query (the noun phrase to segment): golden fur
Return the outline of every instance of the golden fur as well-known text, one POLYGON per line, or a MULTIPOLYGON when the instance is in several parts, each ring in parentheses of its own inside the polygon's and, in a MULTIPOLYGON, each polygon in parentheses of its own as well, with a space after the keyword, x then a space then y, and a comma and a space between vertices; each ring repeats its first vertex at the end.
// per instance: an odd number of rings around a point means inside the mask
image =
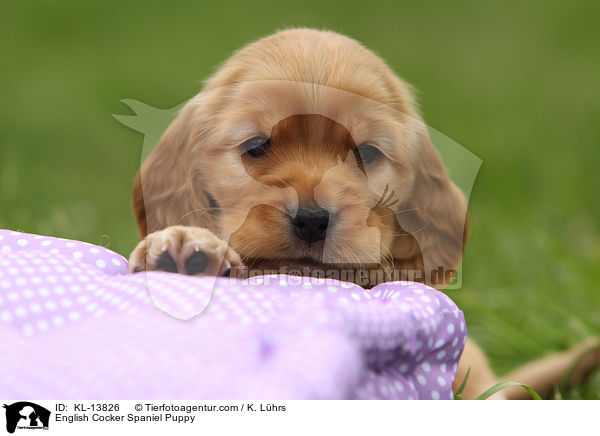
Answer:
MULTIPOLYGON (((466 199, 449 177, 413 101, 409 87, 396 76, 379 57, 354 40, 333 32, 294 28, 263 38, 234 54, 206 83, 202 91, 186 104, 143 165, 135 181, 133 203, 140 234, 144 239, 132 255, 131 269, 154 269, 158 254, 166 249, 180 266, 191 251, 210 246, 213 254, 218 252, 230 266, 239 264, 238 254, 247 267, 277 270, 299 268, 307 274, 326 268, 368 270, 367 287, 392 277, 394 271, 418 272, 418 279, 441 289, 452 278, 461 260, 467 225, 466 199), (290 218, 299 204, 323 207, 337 218, 325 241, 306 245, 292 236, 290 218), (271 138, 272 150, 265 159, 251 159, 239 145, 256 135, 271 138), (360 144, 374 145, 382 155, 375 163, 365 164, 356 153, 360 144), (201 227, 210 231, 201 235, 187 229, 201 227), (233 253, 223 248, 229 243, 233 253)), ((481 351, 469 340, 459 369, 459 379, 468 365, 474 368, 464 397, 471 398, 486 389, 496 380, 481 351)))

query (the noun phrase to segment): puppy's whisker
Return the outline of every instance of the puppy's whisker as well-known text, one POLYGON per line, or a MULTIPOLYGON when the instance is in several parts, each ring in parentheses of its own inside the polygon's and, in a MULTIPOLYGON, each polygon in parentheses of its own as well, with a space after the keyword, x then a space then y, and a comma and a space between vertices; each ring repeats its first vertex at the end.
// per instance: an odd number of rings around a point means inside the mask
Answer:
POLYGON ((407 235, 414 235, 417 233, 422 231, 426 228, 432 223, 430 222, 426 222, 424 225, 419 228, 415 230, 410 232, 406 232, 407 235))
MULTIPOLYGON (((249 243, 244 246, 233 249, 240 254, 242 252, 246 253, 242 255, 242 259, 245 264, 246 263, 250 260, 252 260, 252 255, 260 248, 260 244, 258 243, 254 244, 254 247, 252 243, 249 243), (239 251, 238 248, 242 248, 239 251)), ((257 261, 253 260, 251 264, 247 265, 247 266, 251 268, 254 264, 257 261)))
POLYGON ((205 214, 206 213, 213 211, 221 211, 228 210, 239 211, 243 211, 246 209, 238 208, 234 208, 212 207, 202 207, 204 208, 199 208, 186 213, 179 219, 178 223, 179 223, 189 216, 193 214, 199 213, 200 214, 196 216, 196 218, 205 214))
POLYGON ((396 215, 410 212, 420 210, 426 209, 428 207, 419 207, 417 208, 411 208, 399 210, 395 210, 391 212, 386 214, 380 215, 381 218, 386 217, 392 215, 396 215))

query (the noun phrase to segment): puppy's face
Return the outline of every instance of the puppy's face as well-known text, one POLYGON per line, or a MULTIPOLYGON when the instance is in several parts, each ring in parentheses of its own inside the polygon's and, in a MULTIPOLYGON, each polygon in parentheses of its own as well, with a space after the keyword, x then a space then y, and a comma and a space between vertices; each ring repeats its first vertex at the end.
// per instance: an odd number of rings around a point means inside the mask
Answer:
POLYGON ((335 265, 358 268, 367 265, 449 270, 456 267, 461 257, 466 211, 464 199, 447 175, 438 154, 429 141, 425 126, 416 112, 407 88, 378 57, 355 41, 335 33, 304 29, 281 32, 254 43, 234 55, 207 83, 203 91, 184 107, 142 169, 140 176, 149 231, 176 224, 204 226, 228 240, 249 267, 316 267, 335 265))
POLYGON ((416 153, 410 129, 397 111, 367 98, 336 88, 291 81, 266 80, 241 83, 230 99, 227 110, 215 130, 222 133, 207 151, 211 156, 210 167, 220 176, 208 178, 206 187, 220 206, 221 233, 230 237, 232 246, 250 266, 260 263, 269 266, 312 266, 324 263, 349 266, 381 263, 389 257, 397 230, 394 209, 406 203, 413 187, 416 153))

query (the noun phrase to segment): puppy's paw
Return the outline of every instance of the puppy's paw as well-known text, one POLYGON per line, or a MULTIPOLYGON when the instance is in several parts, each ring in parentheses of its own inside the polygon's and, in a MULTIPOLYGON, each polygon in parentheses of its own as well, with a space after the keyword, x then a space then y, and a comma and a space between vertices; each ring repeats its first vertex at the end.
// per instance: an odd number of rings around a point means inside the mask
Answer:
POLYGON ((136 246, 129 259, 129 268, 132 273, 144 271, 163 271, 191 275, 214 276, 236 276, 240 274, 243 266, 240 256, 223 241, 207 229, 198 227, 174 226, 150 234, 136 246))

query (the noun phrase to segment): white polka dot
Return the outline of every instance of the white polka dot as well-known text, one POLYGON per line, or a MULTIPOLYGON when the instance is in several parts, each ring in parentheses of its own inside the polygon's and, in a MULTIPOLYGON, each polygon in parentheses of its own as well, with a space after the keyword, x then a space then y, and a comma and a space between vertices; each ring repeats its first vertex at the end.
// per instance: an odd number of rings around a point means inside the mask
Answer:
POLYGON ((90 248, 89 251, 90 253, 94 254, 98 254, 100 251, 98 249, 94 248, 90 248))
POLYGON ((353 292, 352 291, 351 296, 354 300, 358 301, 360 300, 360 296, 357 293, 353 292))
POLYGON ((396 381, 394 384, 395 388, 400 392, 404 391, 404 386, 400 381, 396 381))
POLYGON ((12 248, 9 246, 3 246, 2 249, 3 252, 8 253, 12 251, 12 248))
POLYGON ((421 364, 421 368, 426 372, 430 372, 431 370, 430 364, 428 362, 424 362, 421 364))
POLYGON ((121 264, 121 261, 117 259, 114 258, 110 261, 112 261, 113 265, 118 266, 122 265, 121 264))
POLYGON ((49 326, 48 322, 46 320, 42 319, 37 321, 37 326, 40 331, 44 331, 48 330, 49 326))
POLYGON ((4 238, 4 236, 2 235, 0 235, 0 240, 1 242, 4 238))
POLYGON ((447 331, 449 334, 453 334, 455 330, 455 328, 453 324, 449 324, 447 327, 447 331))
POLYGON ((336 286, 327 286, 327 290, 331 292, 337 292, 337 290, 338 290, 336 286))
POLYGON ((73 253, 73 257, 77 259, 79 259, 83 257, 83 253, 81 251, 77 251, 73 253))
POLYGON ((313 287, 311 283, 307 282, 306 282, 302 284, 303 288, 308 289, 312 289, 312 287, 313 287))
POLYGON ((439 385, 441 386, 445 386, 446 385, 446 381, 443 377, 439 376, 438 376, 437 380, 439 385))
POLYGON ((440 350, 442 351, 438 352, 436 356, 438 360, 442 360, 446 355, 446 352, 444 350, 440 350))
POLYGON ((42 242, 41 245, 42 246, 46 246, 44 247, 51 245, 52 243, 52 241, 46 240, 42 242))
POLYGON ((52 249, 48 252, 51 254, 58 254, 59 252, 59 250, 57 249, 52 249))
POLYGON ((69 311, 68 317, 70 320, 75 321, 79 320, 81 317, 80 313, 76 311, 71 311, 70 313, 69 311))
POLYGON ((54 316, 52 319, 52 323, 56 326, 60 326, 64 325, 64 321, 62 317, 58 316, 54 316))
POLYGON ((25 324, 22 328, 23 333, 27 336, 31 336, 34 332, 34 328, 29 324, 25 324))
POLYGON ((438 391, 434 390, 431 393, 431 398, 434 400, 438 400, 440 399, 440 395, 438 391))
POLYGON ((426 384, 426 380, 424 376, 420 374, 417 375, 417 380, 419 384, 424 386, 426 384))
POLYGON ((98 259, 96 262, 96 266, 100 268, 104 268, 106 265, 105 261, 101 259, 98 259))

